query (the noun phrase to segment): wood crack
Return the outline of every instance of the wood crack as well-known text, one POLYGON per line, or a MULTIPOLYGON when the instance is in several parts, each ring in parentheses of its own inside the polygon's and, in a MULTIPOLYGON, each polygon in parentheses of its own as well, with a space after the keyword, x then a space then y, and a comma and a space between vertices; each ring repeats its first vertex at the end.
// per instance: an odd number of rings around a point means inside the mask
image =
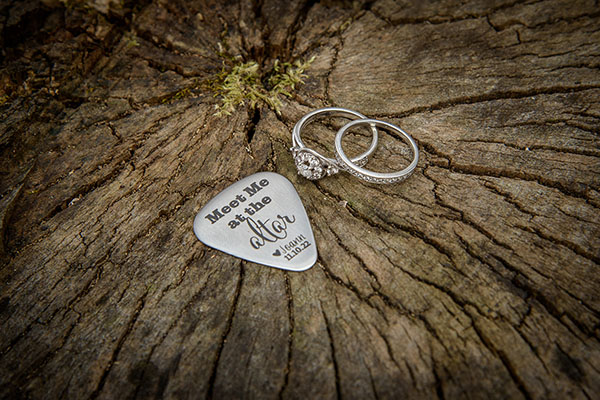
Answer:
POLYGON ((500 30, 489 22, 489 16, 496 12, 512 8, 517 5, 522 4, 527 2, 527 0, 516 0, 512 2, 503 4, 491 8, 484 13, 465 13, 464 15, 458 16, 440 14, 421 17, 406 17, 396 18, 392 20, 382 15, 371 8, 370 11, 380 19, 395 27, 405 25, 412 25, 429 24, 433 25, 448 24, 475 19, 486 18, 490 26, 496 31, 500 30))
POLYGON ((333 338, 331 326, 330 322, 325 312, 322 301, 320 305, 322 315, 325 322, 327 335, 329 340, 331 357, 333 365, 335 379, 336 393, 337 399, 340 400, 342 399, 341 387, 339 365, 336 356, 336 350, 333 338))
POLYGON ((211 367, 211 372, 209 377, 207 394, 206 399, 212 399, 214 395, 214 386, 216 378, 218 365, 220 361, 221 355, 231 329, 236 311, 241 291, 244 278, 245 263, 243 260, 240 264, 240 272, 235 294, 227 320, 226 326, 217 349, 215 357, 211 367))
POLYGON ((525 89, 517 89, 500 91, 485 93, 477 95, 461 96, 427 105, 412 107, 400 113, 389 114, 385 113, 383 114, 379 113, 372 115, 376 118, 392 118, 401 119, 410 116, 426 112, 431 112, 459 106, 502 100, 514 100, 543 95, 563 94, 574 93, 595 89, 599 89, 600 85, 586 84, 588 85, 561 86, 559 85, 545 87, 525 89))
MULTIPOLYGON (((552 180, 542 176, 527 172, 522 169, 518 170, 509 170, 486 166, 476 165, 460 164, 454 161, 448 156, 434 149, 434 154, 449 160, 449 166, 442 163, 431 163, 436 167, 448 170, 455 173, 483 178, 504 178, 534 182, 542 186, 557 190, 566 196, 589 201, 588 188, 581 185, 577 186, 557 180, 552 180)), ((421 142, 427 152, 430 145, 421 142)))
MULTIPOLYGON (((209 273, 201 287, 181 309, 176 317, 172 321, 164 333, 160 336, 159 341, 152 346, 145 360, 145 366, 149 365, 156 348, 162 345, 162 344, 172 330, 172 329, 176 327, 184 314, 188 311, 190 306, 198 300, 206 288, 210 280, 217 270, 214 270, 209 273)), ((133 399, 137 398, 140 389, 146 380, 145 377, 148 369, 144 368, 143 372, 138 384, 136 386, 131 397, 133 399)), ((159 303, 166 293, 173 288, 169 285, 163 289, 156 303, 159 303)), ((186 267, 181 277, 175 287, 177 287, 182 280, 187 268, 188 263, 186 263, 186 267)), ((166 380, 162 386, 163 390, 168 385, 166 380)), ((196 257, 192 255, 190 262, 192 262, 196 257)), ((162 397, 162 393, 160 393, 160 397, 162 397)), ((174 372, 177 369, 173 369, 174 372)))
POLYGON ((90 394, 90 399, 94 399, 98 397, 104 386, 109 373, 118 357, 124 343, 128 336, 132 331, 135 324, 145 304, 145 300, 148 294, 147 290, 140 298, 137 303, 138 303, 128 322, 125 330, 118 339, 116 346, 112 353, 111 357, 101 376, 96 389, 90 394))
POLYGON ((568 313, 559 310, 552 300, 549 299, 547 294, 536 288, 532 283, 529 277, 526 275, 516 267, 512 265, 499 255, 495 254, 491 254, 492 257, 502 264, 503 267, 515 274, 511 281, 515 286, 522 290, 537 301, 544 309, 551 316, 560 324, 573 334, 574 336, 578 336, 576 332, 574 332, 570 326, 563 321, 563 317, 568 316, 575 326, 588 337, 593 338, 597 338, 593 328, 591 329, 568 313))
MULTIPOLYGON (((569 9, 559 0, 500 0, 493 4, 396 4, 392 1, 268 1, 198 2, 147 0, 137 4, 87 0, 71 7, 55 1, 9 2, 0 6, 0 20, 11 33, 0 66, 0 107, 7 116, 0 124, 1 213, 4 244, 0 268, 0 376, 5 377, 0 397, 106 397, 122 391, 122 397, 217 397, 269 392, 281 399, 309 391, 312 397, 543 397, 553 393, 593 398, 599 366, 592 356, 600 351, 600 313, 594 272, 600 264, 600 255, 595 249, 600 193, 597 176, 600 82, 597 78, 599 0, 569 9), (322 251, 314 269, 301 275, 273 270, 285 298, 278 309, 279 321, 268 317, 272 300, 246 261, 232 264, 196 240, 190 226, 196 209, 219 190, 258 169, 288 174, 305 200, 322 251), (399 119, 422 128, 417 135, 423 158, 409 184, 380 186, 335 176, 317 184, 295 178, 287 134, 300 114, 333 102, 368 111, 370 117, 399 119), (215 103, 208 80, 225 67, 252 61, 258 62, 257 86, 268 88, 275 59, 288 63, 315 55, 309 78, 296 97, 281 98, 283 117, 269 110, 240 106, 228 117, 211 116, 215 103), (316 302, 316 316, 300 309, 297 297, 313 293, 327 295, 316 302), (249 333, 250 326, 275 334, 275 341, 249 333), (98 323, 119 326, 109 336, 98 323), (97 351, 76 351, 97 341, 97 351), (26 180, 19 177, 37 159, 26 180)), ((400 145, 401 137, 390 134, 392 145, 400 145)))
MULTIPOLYGON (((385 344, 386 350, 390 358, 398 370, 399 371, 403 371, 399 363, 396 359, 393 353, 389 340, 381 331, 376 325, 372 325, 374 329, 381 338, 385 344)), ((407 363, 405 363, 410 375, 412 384, 416 387, 416 382, 415 378, 414 373, 407 363)))
POLYGON ((287 350, 287 355, 286 366, 284 372, 284 382, 278 394, 278 399, 283 399, 285 391, 288 386, 289 382, 289 377, 291 370, 291 364, 293 345, 295 329, 295 323, 293 301, 292 292, 289 280, 289 275, 286 271, 284 274, 287 302, 288 319, 290 330, 288 335, 287 350))
MULTIPOLYGON (((546 150, 553 151, 559 153, 581 155, 595 157, 600 157, 600 151, 592 149, 580 148, 562 148, 550 145, 535 145, 523 146, 495 140, 477 139, 459 139, 458 142, 469 143, 496 144, 523 151, 546 150)), ((530 125, 545 126, 544 123, 536 123, 530 125)), ((558 122, 566 124, 565 122, 558 122)), ((582 129, 578 127, 577 129, 582 129)))
POLYGON ((494 345, 488 338, 482 330, 478 327, 476 322, 471 318, 473 322, 472 327, 482 343, 493 355, 499 359, 515 384, 517 388, 523 395, 527 399, 535 398, 528 389, 525 383, 509 358, 501 349, 497 349, 494 345))
MULTIPOLYGON (((430 238, 424 233, 416 229, 412 226, 401 226, 391 221, 385 219, 385 216, 381 216, 375 209, 375 214, 382 220, 385 225, 376 222, 364 215, 355 208, 348 204, 347 204, 345 208, 352 216, 372 227, 378 230, 393 234, 400 230, 420 240, 433 248, 438 252, 444 255, 457 273, 467 278, 463 271, 456 266, 452 252, 440 243, 430 238)), ((323 193, 334 199, 337 199, 338 203, 342 201, 338 196, 328 192, 319 185, 315 186, 323 193)))
POLYGON ((584 248, 577 244, 566 240, 557 238, 549 234, 543 232, 539 229, 535 227, 531 226, 526 226, 516 225, 516 227, 524 231, 532 233, 545 240, 549 241, 553 244, 563 246, 571 250, 576 254, 586 259, 591 261, 597 265, 600 265, 600 256, 592 253, 588 251, 584 248))
POLYGON ((346 246, 338 235, 332 228, 328 230, 333 234, 336 239, 337 244, 347 253, 353 257, 358 263, 361 267, 368 275, 370 278, 377 286, 375 289, 381 288, 381 284, 380 284, 376 274, 370 269, 368 267, 364 261, 357 254, 351 250, 346 246))

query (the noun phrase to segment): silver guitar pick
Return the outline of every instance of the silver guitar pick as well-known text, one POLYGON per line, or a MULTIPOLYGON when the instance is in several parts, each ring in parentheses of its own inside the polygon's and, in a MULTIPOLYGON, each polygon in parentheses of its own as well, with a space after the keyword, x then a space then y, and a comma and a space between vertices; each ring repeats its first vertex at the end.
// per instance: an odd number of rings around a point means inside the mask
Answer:
POLYGON ((245 178, 226 188, 204 206, 196 216, 194 222, 194 231, 199 240, 211 247, 237 257, 253 262, 286 270, 297 271, 307 270, 314 265, 317 259, 317 248, 308 217, 298 194, 290 181, 281 175, 270 172, 260 172, 245 178))

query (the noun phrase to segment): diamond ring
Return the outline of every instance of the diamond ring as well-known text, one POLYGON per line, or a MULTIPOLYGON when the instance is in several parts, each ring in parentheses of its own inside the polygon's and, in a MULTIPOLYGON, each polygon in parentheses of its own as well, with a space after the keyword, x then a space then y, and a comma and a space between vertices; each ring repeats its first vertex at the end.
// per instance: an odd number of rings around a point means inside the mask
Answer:
MULTIPOLYGON (((307 147, 303 142, 300 136, 301 130, 311 121, 321 114, 330 114, 352 118, 359 118, 358 122, 368 118, 364 115, 352 110, 336 107, 328 107, 316 110, 307 114, 298 121, 294 127, 292 133, 292 140, 293 146, 291 149, 298 172, 302 176, 311 180, 317 180, 335 174, 339 172, 340 166, 339 161, 335 159, 326 157, 315 151, 307 147)), ((376 149, 378 138, 378 133, 375 126, 371 124, 371 130, 373 134, 371 144, 367 151, 360 155, 348 160, 357 165, 364 165, 368 160, 368 156, 376 149)))
POLYGON ((383 184, 398 182, 402 181, 410 176, 414 171, 417 165, 419 157, 419 153, 417 145, 413 138, 400 128, 390 123, 373 119, 361 119, 352 121, 341 128, 337 133, 335 140, 336 157, 339 167, 355 176, 368 182, 383 184), (398 133, 409 143, 413 154, 413 159, 409 166, 400 171, 391 173, 381 173, 368 170, 354 162, 346 156, 342 148, 342 139, 349 129, 358 125, 367 125, 368 123, 372 128, 377 127, 385 128, 398 133))

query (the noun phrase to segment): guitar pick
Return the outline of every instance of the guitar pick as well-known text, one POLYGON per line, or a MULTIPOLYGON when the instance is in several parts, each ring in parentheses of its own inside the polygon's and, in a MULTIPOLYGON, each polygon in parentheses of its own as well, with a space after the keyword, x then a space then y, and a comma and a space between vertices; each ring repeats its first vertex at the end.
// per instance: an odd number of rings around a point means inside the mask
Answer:
POLYGON ((317 248, 308 217, 299 196, 291 182, 281 175, 270 172, 260 172, 247 177, 226 188, 204 206, 196 216, 194 222, 194 232, 200 241, 211 247, 234 256, 253 262, 285 270, 298 271, 306 270, 313 266, 317 259, 317 248))

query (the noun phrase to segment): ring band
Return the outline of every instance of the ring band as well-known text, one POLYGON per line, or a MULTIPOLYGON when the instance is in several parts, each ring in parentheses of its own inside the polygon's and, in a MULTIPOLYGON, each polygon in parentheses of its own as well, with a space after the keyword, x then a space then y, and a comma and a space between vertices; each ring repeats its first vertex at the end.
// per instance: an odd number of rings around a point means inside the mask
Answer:
MULTIPOLYGON (((292 142, 293 146, 290 150, 292 151, 295 163, 299 174, 310 180, 316 180, 337 173, 341 167, 338 160, 326 157, 316 151, 309 148, 304 144, 300 136, 301 130, 311 121, 321 114, 333 114, 333 116, 355 117, 361 120, 367 120, 366 116, 358 112, 348 109, 337 107, 328 107, 315 110, 307 114, 298 121, 294 127, 292 133, 292 142)), ((364 165, 368 160, 368 156, 374 152, 376 148, 378 139, 378 133, 375 126, 371 124, 371 129, 373 133, 372 141, 370 147, 363 154, 348 160, 357 165, 364 165)))
POLYGON ((419 157, 419 153, 417 145, 410 135, 409 135, 400 128, 390 123, 373 119, 361 119, 350 122, 342 127, 337 133, 335 140, 336 158, 340 167, 355 176, 368 182, 383 184, 398 182, 408 178, 413 172, 417 165, 419 157), (368 170, 358 165, 346 156, 342 148, 342 138, 353 126, 368 124, 372 127, 385 127, 400 134, 408 141, 413 153, 414 157, 410 165, 401 171, 390 173, 381 173, 368 170))

